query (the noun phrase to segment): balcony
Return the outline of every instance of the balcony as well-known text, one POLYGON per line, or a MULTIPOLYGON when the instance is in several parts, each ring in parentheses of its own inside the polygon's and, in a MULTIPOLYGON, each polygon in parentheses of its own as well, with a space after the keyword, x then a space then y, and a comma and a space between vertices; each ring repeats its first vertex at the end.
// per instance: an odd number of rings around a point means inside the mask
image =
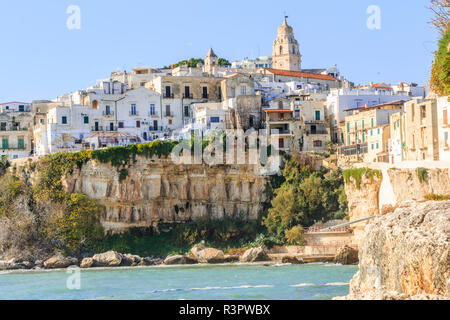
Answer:
POLYGON ((137 111, 130 111, 129 114, 129 116, 139 116, 139 112, 137 111))
POLYGON ((159 115, 156 113, 154 113, 148 112, 148 116, 152 118, 159 118, 159 115))
POLYGON ((193 99, 193 94, 188 94, 184 93, 183 96, 184 99, 193 99))
POLYGON ((165 93, 163 96, 163 98, 169 99, 173 99, 174 98, 174 94, 172 93, 165 93))
POLYGON ((112 126, 114 127, 107 126, 105 131, 108 132, 115 132, 119 129, 118 128, 117 126, 112 126))
POLYGON ((92 128, 91 126, 91 131, 96 132, 102 132, 103 130, 103 126, 99 126, 97 127, 93 126, 92 128))
POLYGON ((0 126, 0 131, 28 131, 29 129, 29 127, 12 126, 2 126, 1 128, 0 126))
POLYGON ((208 99, 209 95, 204 93, 202 95, 202 99, 208 99))
POLYGON ((0 150, 25 150, 27 149, 27 145, 25 144, 23 145, 5 145, 1 146, 0 150))
POLYGON ((165 117, 169 117, 173 118, 174 117, 174 113, 172 112, 165 112, 164 115, 165 117))
POLYGON ((328 133, 328 131, 324 130, 318 130, 314 131, 306 131, 306 134, 309 135, 327 135, 328 133))
POLYGON ((103 116, 107 116, 106 117, 110 116, 114 116, 114 112, 112 111, 108 111, 110 112, 103 111, 103 116))

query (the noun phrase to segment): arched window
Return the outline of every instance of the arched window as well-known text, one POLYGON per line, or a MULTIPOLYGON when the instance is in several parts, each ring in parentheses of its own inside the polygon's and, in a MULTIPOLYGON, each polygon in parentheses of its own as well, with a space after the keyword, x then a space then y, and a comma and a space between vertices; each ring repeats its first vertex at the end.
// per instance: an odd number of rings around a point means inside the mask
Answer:
POLYGON ((98 101, 97 100, 93 100, 92 104, 92 108, 94 109, 98 109, 98 101))
POLYGON ((280 46, 280 56, 283 52, 283 48, 284 47, 280 46))

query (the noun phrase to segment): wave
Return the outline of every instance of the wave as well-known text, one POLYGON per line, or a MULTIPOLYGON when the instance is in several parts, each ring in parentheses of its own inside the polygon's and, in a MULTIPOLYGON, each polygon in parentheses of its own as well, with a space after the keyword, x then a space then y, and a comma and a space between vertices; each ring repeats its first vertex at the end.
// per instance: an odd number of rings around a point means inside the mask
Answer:
POLYGON ((179 288, 166 289, 154 290, 148 293, 152 294, 159 293, 186 291, 195 291, 216 290, 227 290, 240 289, 261 288, 268 288, 275 287, 272 285, 241 285, 243 286, 239 286, 221 287, 223 286, 215 287, 194 288, 187 288, 183 289, 179 288))
POLYGON ((291 285, 289 286, 291 287, 302 287, 313 286, 316 284, 310 283, 299 283, 301 284, 291 285))

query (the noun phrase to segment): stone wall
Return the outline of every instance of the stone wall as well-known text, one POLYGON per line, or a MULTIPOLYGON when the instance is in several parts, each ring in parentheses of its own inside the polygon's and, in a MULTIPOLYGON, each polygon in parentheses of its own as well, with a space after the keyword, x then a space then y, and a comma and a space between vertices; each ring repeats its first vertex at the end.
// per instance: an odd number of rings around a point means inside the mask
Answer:
POLYGON ((118 232, 123 231, 131 227, 156 227, 160 223, 184 222, 207 216, 215 219, 225 217, 235 217, 242 214, 246 219, 257 219, 262 212, 265 205, 270 204, 270 193, 269 178, 261 173, 261 168, 255 165, 220 165, 211 167, 207 165, 179 165, 172 163, 170 159, 165 159, 138 157, 136 162, 127 167, 127 177, 120 182, 118 170, 110 165, 91 161, 84 165, 81 170, 76 170, 73 175, 65 178, 64 183, 67 192, 81 192, 92 198, 99 199, 106 208, 106 213, 102 222, 105 228, 118 232))

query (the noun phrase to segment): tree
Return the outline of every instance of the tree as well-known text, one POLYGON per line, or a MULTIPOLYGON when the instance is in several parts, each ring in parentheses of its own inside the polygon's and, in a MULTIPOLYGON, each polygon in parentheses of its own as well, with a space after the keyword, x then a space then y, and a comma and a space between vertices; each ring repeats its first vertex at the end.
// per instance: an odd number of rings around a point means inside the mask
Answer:
POLYGON ((219 58, 218 61, 219 66, 231 66, 231 63, 227 60, 223 58, 219 58))
POLYGON ((450 0, 431 0, 431 5, 429 8, 432 12, 434 16, 431 20, 431 24, 443 35, 447 33, 449 29, 450 23, 450 0))

